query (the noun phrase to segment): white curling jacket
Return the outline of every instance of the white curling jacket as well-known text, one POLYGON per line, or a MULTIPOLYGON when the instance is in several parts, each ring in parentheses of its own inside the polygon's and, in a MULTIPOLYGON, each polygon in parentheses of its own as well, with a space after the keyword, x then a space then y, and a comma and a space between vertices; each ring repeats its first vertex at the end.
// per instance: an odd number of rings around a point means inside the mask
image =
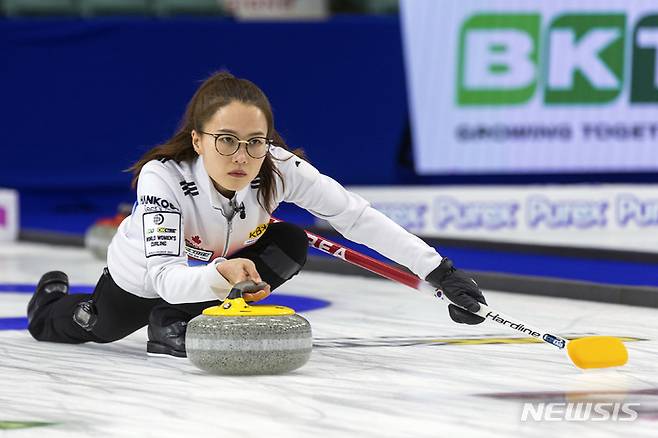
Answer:
MULTIPOLYGON (((173 160, 153 160, 144 165, 140 173, 137 188, 137 199, 131 215, 122 222, 108 249, 107 266, 117 286, 135 295, 147 298, 162 298, 171 304, 208 301, 225 298, 231 286, 216 269, 216 265, 244 247, 255 243, 268 226, 270 216, 257 201, 258 177, 228 200, 215 189, 200 158, 178 163, 173 160), (209 263, 190 267, 187 258, 209 263)), ((277 191, 275 206, 282 202, 291 202, 326 220, 341 234, 352 241, 364 244, 396 262, 407 267, 422 279, 440 264, 441 256, 431 247, 370 206, 364 198, 348 191, 333 179, 322 174, 310 164, 283 148, 273 147, 269 150, 285 182, 284 191, 280 180, 276 177, 277 191)))

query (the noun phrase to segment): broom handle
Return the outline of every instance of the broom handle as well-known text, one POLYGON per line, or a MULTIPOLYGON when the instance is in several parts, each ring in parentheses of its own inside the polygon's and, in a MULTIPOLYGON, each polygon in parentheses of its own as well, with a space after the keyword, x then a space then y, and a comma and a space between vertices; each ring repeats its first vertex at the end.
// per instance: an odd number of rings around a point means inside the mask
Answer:
MULTIPOLYGON (((346 247, 315 234, 305 230, 308 240, 310 246, 335 257, 391 280, 405 285, 413 289, 441 298, 442 294, 441 290, 434 287, 412 274, 393 267, 366 255, 346 247)), ((271 222, 275 223, 283 221, 271 217, 271 222)))

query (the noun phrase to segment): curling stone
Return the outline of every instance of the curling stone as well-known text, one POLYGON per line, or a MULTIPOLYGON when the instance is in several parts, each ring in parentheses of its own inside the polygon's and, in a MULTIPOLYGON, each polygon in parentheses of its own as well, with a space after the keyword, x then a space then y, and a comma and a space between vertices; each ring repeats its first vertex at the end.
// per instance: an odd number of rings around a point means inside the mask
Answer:
POLYGON ((120 204, 116 215, 111 218, 102 218, 96 221, 93 225, 89 227, 85 233, 84 240, 85 247, 90 250, 95 257, 102 260, 106 260, 108 247, 120 224, 131 212, 131 206, 128 204, 120 204))
POLYGON ((192 319, 187 325, 185 346, 188 358, 197 367, 212 374, 239 375, 279 374, 289 372, 303 366, 310 357, 312 346, 312 336, 310 324, 306 319, 296 314, 293 309, 284 306, 248 305, 242 297, 243 293, 251 293, 262 289, 264 285, 248 281, 235 284, 224 302, 219 305, 205 309, 202 314, 192 319))
POLYGON ((95 257, 102 260, 105 260, 107 256, 107 249, 113 237, 117 232, 117 228, 111 224, 99 221, 90 227, 86 232, 84 238, 85 247, 90 250, 95 257))

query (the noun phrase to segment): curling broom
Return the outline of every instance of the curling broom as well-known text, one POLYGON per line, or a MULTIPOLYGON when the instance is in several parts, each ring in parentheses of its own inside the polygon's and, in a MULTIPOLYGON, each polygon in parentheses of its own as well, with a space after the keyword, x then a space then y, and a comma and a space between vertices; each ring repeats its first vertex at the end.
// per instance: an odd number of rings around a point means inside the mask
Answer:
MULTIPOLYGON (((480 303, 480 309, 476 314, 489 321, 519 333, 527 334, 562 350, 566 349, 571 360, 577 367, 584 369, 622 366, 628 362, 628 351, 620 339, 608 336, 590 336, 577 339, 571 341, 530 324, 524 322, 495 310, 484 304, 480 303)), ((313 233, 306 231, 310 246, 319 250, 396 282, 401 283, 426 294, 443 299, 442 291, 416 276, 331 241, 313 233)))

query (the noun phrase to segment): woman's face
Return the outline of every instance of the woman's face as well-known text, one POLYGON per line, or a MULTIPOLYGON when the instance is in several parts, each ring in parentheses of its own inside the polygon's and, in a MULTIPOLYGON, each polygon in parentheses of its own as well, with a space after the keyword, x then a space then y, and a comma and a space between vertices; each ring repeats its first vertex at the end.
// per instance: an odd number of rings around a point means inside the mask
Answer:
MULTIPOLYGON (((216 189, 224 196, 231 198, 235 192, 247 186, 258 174, 265 157, 255 159, 246 152, 246 143, 239 143, 239 149, 235 154, 226 156, 218 153, 215 147, 215 138, 211 135, 192 130, 192 139, 195 150, 202 158, 206 171, 213 181, 216 189)), ((267 137, 267 120, 262 111, 256 106, 236 101, 220 108, 206 123, 203 127, 203 132, 215 134, 230 134, 244 141, 259 137, 267 137)))

